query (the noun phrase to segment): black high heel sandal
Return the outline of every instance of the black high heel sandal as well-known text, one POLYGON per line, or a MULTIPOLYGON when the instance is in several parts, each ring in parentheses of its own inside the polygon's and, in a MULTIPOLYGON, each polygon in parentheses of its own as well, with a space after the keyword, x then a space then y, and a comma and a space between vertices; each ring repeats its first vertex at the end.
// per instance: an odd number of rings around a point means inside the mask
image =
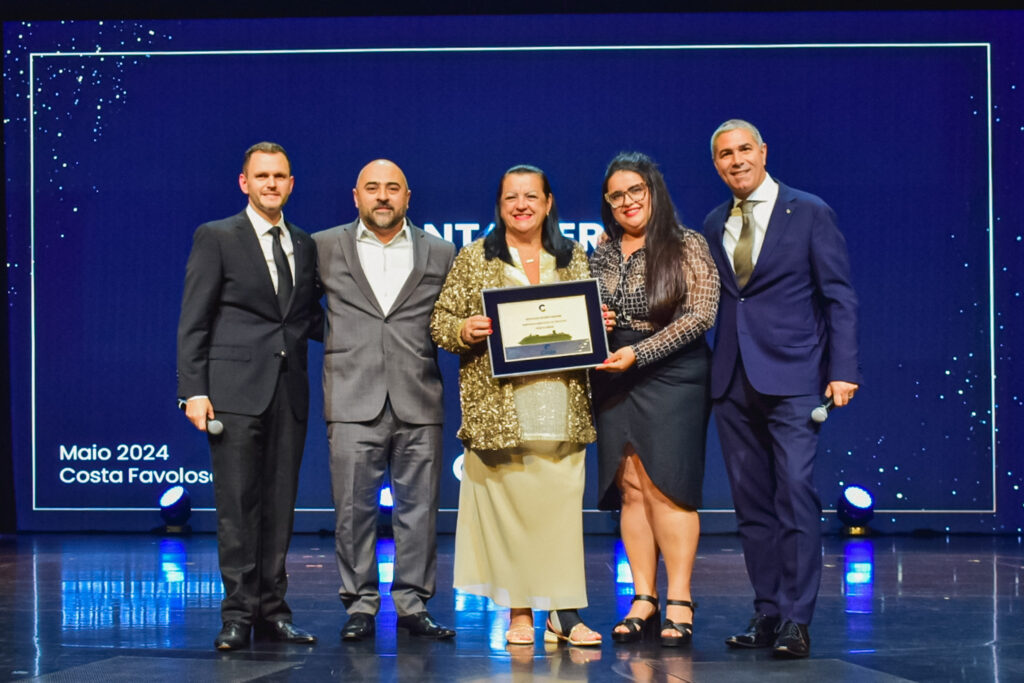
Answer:
MULTIPOLYGON (((679 636, 669 636, 661 635, 661 644, 665 647, 678 647, 688 644, 692 641, 693 629, 692 623, 682 623, 671 621, 666 617, 662 625, 662 631, 667 630, 673 630, 679 633, 679 636)), ((689 607, 694 614, 698 604, 694 601, 666 599, 666 615, 667 613, 667 605, 689 607)))
POLYGON ((616 624, 611 632, 612 640, 617 643, 631 643, 636 642, 654 633, 660 620, 660 609, 658 597, 640 594, 634 596, 631 602, 644 601, 655 604, 655 610, 651 615, 644 619, 637 617, 627 617, 616 624), (629 629, 624 633, 617 630, 621 625, 629 629))

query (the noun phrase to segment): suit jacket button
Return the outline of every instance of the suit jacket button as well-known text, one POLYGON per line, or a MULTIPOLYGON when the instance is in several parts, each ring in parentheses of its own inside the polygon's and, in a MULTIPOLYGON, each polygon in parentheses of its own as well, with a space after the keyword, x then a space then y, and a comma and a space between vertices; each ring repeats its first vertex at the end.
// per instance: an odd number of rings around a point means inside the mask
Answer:
POLYGON ((740 296, 739 301, 741 303, 745 302, 745 298, 740 296))

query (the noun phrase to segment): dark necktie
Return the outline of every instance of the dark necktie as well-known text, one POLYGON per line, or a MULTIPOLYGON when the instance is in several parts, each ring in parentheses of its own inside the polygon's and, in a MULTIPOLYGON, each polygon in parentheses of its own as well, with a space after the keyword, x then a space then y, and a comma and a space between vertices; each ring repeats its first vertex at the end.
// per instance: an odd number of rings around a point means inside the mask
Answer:
POLYGON ((740 203, 739 207, 742 214, 742 228, 733 253, 733 262, 737 283, 741 289, 748 281, 753 270, 752 257, 754 238, 754 229, 752 211, 756 201, 745 200, 740 203))
POLYGON ((272 227, 273 239, 273 244, 272 249, 278 276, 278 282, 277 295, 282 313, 286 310, 293 290, 293 284, 291 270, 281 242, 281 228, 277 226, 272 227))

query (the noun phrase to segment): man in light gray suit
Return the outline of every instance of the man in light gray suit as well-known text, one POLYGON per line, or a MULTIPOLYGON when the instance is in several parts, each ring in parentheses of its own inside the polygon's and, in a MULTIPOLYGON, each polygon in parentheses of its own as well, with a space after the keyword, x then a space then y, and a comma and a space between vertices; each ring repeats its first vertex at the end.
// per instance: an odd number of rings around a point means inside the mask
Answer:
POLYGON ((362 640, 373 636, 380 599, 376 552, 379 491, 388 471, 392 490, 395 557, 391 594, 398 617, 397 626, 413 635, 444 639, 453 637, 456 632, 437 623, 426 610, 426 602, 435 592, 436 522, 442 454, 443 397, 436 349, 430 335, 428 320, 455 254, 454 245, 424 232, 405 220, 410 194, 404 173, 392 161, 380 159, 362 168, 353 192, 359 220, 314 234, 327 304, 327 328, 323 368, 324 409, 328 432, 332 491, 336 512, 336 556, 341 579, 339 594, 349 616, 340 634, 344 640, 362 640))

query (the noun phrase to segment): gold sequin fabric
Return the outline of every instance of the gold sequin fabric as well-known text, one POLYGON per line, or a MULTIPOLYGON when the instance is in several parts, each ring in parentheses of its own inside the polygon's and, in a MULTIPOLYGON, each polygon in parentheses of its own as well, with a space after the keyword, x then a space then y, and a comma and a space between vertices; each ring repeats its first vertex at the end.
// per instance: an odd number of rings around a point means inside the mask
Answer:
MULTIPOLYGON (((457 256, 436 303, 431 320, 431 336, 441 348, 460 355, 459 377, 462 424, 457 434, 466 447, 478 450, 492 450, 519 447, 523 440, 514 394, 515 381, 507 379, 497 379, 492 376, 486 341, 469 347, 461 340, 460 331, 464 321, 470 316, 483 314, 480 290, 504 286, 503 270, 506 263, 498 259, 485 260, 482 238, 463 248, 457 256)), ((588 380, 586 370, 564 372, 568 390, 568 415, 567 434, 569 442, 582 444, 593 442, 596 436, 591 417, 588 380)), ((586 279, 591 276, 583 248, 576 244, 570 264, 557 270, 559 281, 586 279)))
POLYGON ((626 260, 621 253, 621 238, 600 245, 591 257, 591 270, 598 281, 603 302, 616 312, 618 327, 651 334, 633 346, 637 367, 643 367, 663 358, 693 341, 714 325, 719 301, 720 282, 718 272, 704 237, 695 231, 683 228, 682 235, 685 256, 682 265, 686 282, 686 292, 684 300, 677 308, 674 318, 668 325, 657 331, 649 320, 646 286, 646 248, 640 248, 626 260))

